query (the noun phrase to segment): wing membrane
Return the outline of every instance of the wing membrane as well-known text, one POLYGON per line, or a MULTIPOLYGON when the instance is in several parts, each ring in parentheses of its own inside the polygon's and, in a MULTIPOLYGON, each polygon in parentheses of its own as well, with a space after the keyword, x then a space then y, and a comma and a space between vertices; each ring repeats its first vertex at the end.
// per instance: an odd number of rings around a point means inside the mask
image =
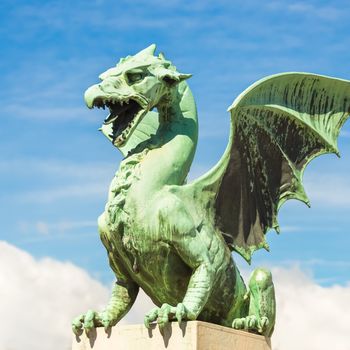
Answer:
POLYGON ((326 153, 338 153, 337 138, 341 127, 347 119, 350 109, 350 82, 343 80, 306 73, 286 73, 268 77, 256 83, 240 95, 229 109, 231 116, 231 130, 229 144, 218 165, 191 185, 196 189, 197 197, 201 192, 203 197, 207 198, 215 225, 231 248, 237 251, 249 262, 255 250, 263 247, 268 248, 265 238, 266 232, 271 228, 278 230, 277 213, 281 205, 288 199, 297 199, 309 204, 302 182, 304 168, 314 157, 326 153))

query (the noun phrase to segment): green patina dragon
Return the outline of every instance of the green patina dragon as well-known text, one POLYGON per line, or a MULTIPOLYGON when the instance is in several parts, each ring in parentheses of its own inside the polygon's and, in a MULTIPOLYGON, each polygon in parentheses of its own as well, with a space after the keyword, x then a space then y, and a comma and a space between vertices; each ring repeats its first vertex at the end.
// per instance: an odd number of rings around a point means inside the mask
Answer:
POLYGON ((229 108, 231 115, 231 131, 227 148, 217 165, 206 174, 188 185, 186 180, 195 152, 198 129, 195 101, 185 80, 192 75, 182 74, 161 54, 154 56, 155 44, 132 56, 128 56, 100 76, 101 82, 89 88, 84 95, 88 107, 107 107, 110 112, 101 129, 104 134, 125 156, 110 186, 107 204, 98 222, 101 239, 107 250, 110 264, 117 278, 109 304, 103 312, 89 311, 73 320, 73 330, 77 335, 84 329, 88 332, 95 327, 103 326, 107 328, 113 326, 129 311, 141 287, 157 306, 145 316, 145 326, 156 320, 162 330, 171 320, 200 320, 271 336, 275 322, 275 297, 271 273, 261 267, 253 272, 247 289, 232 257, 232 250, 238 252, 249 262, 254 251, 261 248, 268 249, 264 234, 272 228, 278 231, 277 213, 283 202, 293 198, 309 203, 302 184, 303 171, 310 160, 321 154, 334 152, 338 154, 337 145, 338 134, 350 111, 350 82, 343 80, 306 73, 287 73, 270 76, 257 82, 241 94, 229 108))

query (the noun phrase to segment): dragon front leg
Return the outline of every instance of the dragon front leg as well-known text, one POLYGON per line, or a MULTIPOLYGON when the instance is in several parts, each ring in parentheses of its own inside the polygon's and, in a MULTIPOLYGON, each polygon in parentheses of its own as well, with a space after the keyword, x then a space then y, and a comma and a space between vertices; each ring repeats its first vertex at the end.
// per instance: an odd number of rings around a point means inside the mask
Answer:
POLYGON ((81 334, 84 329, 87 334, 97 327, 104 327, 106 330, 118 323, 121 318, 128 312, 136 299, 139 289, 138 285, 133 282, 125 283, 121 281, 117 281, 113 288, 110 300, 105 310, 101 312, 90 310, 74 319, 72 323, 72 330, 77 335, 81 334))
POLYGON ((153 309, 145 316, 144 321, 145 326, 149 328, 151 322, 157 321, 161 332, 169 322, 173 320, 177 320, 179 324, 184 320, 195 320, 201 312, 207 301, 212 289, 214 277, 214 274, 209 265, 203 263, 196 267, 191 277, 186 294, 182 302, 174 306, 165 303, 159 309, 158 307, 153 309))
POLYGON ((211 258, 209 250, 199 233, 196 229, 188 230, 186 234, 178 235, 181 237, 175 237, 172 242, 173 247, 186 265, 192 268, 192 273, 185 296, 181 303, 175 306, 164 304, 159 308, 155 308, 146 315, 144 321, 147 328, 150 324, 156 320, 161 330, 172 320, 177 320, 179 323, 184 320, 195 320, 198 316, 206 304, 214 286, 215 276, 215 264, 211 258))
POLYGON ((215 274, 210 264, 202 262, 198 267, 196 267, 191 277, 186 294, 183 301, 184 307, 188 310, 187 315, 187 319, 193 320, 196 319, 199 314, 202 310, 206 303, 214 285, 214 278, 215 274))
POLYGON ((101 239, 108 252, 109 263, 116 276, 117 280, 112 291, 110 300, 106 308, 102 312, 98 312, 91 310, 75 318, 72 323, 72 330, 77 335, 81 334, 84 329, 87 334, 96 327, 104 327, 105 330, 117 324, 124 315, 126 315, 134 303, 138 294, 139 286, 132 280, 124 267, 123 268, 122 260, 118 258, 113 250, 108 238, 108 227, 105 218, 105 214, 102 214, 99 218, 98 223, 101 239))
POLYGON ((191 277, 186 294, 182 302, 174 306, 165 303, 159 308, 154 308, 145 316, 144 321, 146 327, 149 328, 151 322, 157 321, 158 324, 161 330, 172 320, 176 320, 180 323, 184 320, 195 320, 205 305, 211 292, 213 282, 214 274, 209 267, 204 264, 200 264, 194 271, 191 277))

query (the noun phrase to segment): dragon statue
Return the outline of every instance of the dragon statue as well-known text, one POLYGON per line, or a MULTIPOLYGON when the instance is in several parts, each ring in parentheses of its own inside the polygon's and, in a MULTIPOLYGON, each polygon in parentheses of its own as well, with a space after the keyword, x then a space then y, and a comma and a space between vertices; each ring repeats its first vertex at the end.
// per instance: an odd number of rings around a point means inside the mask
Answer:
POLYGON ((109 112, 100 131, 125 155, 111 183, 104 213, 98 219, 100 237, 107 251, 110 265, 117 278, 108 306, 101 312, 89 311, 73 320, 73 331, 79 335, 84 329, 88 333, 95 327, 112 327, 131 309, 141 287, 157 307, 145 316, 144 322, 147 328, 153 322, 157 322, 162 331, 170 321, 200 320, 271 336, 275 322, 275 294, 271 273, 262 267, 254 270, 246 287, 232 257, 232 251, 236 251, 249 262, 254 251, 261 248, 269 249, 265 239, 266 232, 272 228, 279 232, 277 214, 281 205, 288 199, 297 199, 309 204, 302 183, 304 168, 314 157, 326 153, 338 153, 337 136, 350 111, 350 81, 305 73, 285 73, 267 77, 255 83, 242 93, 228 109, 231 115, 231 129, 228 145, 220 161, 209 172, 188 184, 186 180, 195 152, 198 134, 196 104, 186 80, 192 75, 179 73, 174 65, 161 54, 154 55, 156 46, 152 45, 134 55, 122 58, 117 65, 100 75, 101 82, 90 87, 85 93, 85 100, 88 107, 108 108, 109 112))

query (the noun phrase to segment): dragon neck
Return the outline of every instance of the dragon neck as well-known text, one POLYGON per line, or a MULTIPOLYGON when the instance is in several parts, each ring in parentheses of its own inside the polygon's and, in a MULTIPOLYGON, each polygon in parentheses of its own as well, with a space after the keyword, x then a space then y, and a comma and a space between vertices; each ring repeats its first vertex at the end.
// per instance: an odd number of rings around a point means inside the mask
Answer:
POLYGON ((157 107, 159 114, 159 127, 156 134, 152 139, 151 145, 148 148, 149 150, 140 163, 140 188, 149 193, 158 189, 166 185, 179 185, 183 184, 189 171, 194 156, 197 143, 198 133, 197 113, 194 99, 191 91, 186 82, 181 82, 172 91, 157 107))

